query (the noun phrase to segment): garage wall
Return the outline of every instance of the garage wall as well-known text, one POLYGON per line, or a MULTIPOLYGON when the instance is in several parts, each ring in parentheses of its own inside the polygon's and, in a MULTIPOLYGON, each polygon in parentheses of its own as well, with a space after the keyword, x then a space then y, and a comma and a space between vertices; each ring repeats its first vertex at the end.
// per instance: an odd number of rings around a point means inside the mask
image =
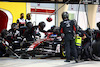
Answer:
POLYGON ((96 16, 96 19, 95 28, 98 29, 97 24, 99 21, 100 23, 100 5, 98 5, 96 16))
POLYGON ((80 6, 79 16, 78 13, 78 9, 79 5, 77 4, 69 4, 68 7, 68 11, 67 11, 70 15, 70 13, 73 14, 74 14, 74 18, 77 22, 80 27, 84 30, 86 30, 88 26, 87 22, 87 18, 84 6, 82 3, 80 6), (77 19, 78 16, 78 21, 77 19))
POLYGON ((49 29, 54 25, 56 24, 55 19, 55 14, 54 14, 51 16, 52 20, 53 21, 49 22, 46 20, 55 10, 55 4, 51 3, 31 3, 31 14, 32 16, 31 17, 33 25, 37 25, 42 21, 44 21, 46 25, 44 29, 45 30, 47 31, 49 29))
MULTIPOLYGON (((20 13, 24 13, 26 16, 26 3, 20 2, 22 3, 18 2, 0 2, 0 9, 4 9, 9 11, 9 13, 10 11, 13 17, 13 22, 16 22, 17 19, 20 18, 20 13)), ((23 17, 26 18, 26 17, 27 16, 23 17)))

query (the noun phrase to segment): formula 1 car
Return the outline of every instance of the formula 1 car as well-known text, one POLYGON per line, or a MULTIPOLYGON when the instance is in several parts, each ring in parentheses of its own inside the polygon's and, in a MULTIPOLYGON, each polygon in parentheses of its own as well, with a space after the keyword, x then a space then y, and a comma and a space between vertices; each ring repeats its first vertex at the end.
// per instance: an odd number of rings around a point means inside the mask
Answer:
POLYGON ((47 32, 46 35, 46 37, 42 39, 39 39, 32 44, 27 50, 28 52, 33 51, 34 51, 34 54, 39 54, 37 55, 43 54, 54 55, 59 53, 60 55, 60 46, 62 39, 59 35, 58 37, 57 34, 53 34, 52 32, 47 32))

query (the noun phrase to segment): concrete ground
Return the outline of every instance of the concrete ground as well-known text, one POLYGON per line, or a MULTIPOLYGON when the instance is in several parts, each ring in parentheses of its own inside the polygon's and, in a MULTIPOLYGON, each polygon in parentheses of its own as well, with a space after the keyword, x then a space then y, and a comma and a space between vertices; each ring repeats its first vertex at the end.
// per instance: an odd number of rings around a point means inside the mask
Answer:
POLYGON ((68 62, 64 62, 65 59, 61 59, 58 57, 45 57, 39 58, 41 57, 37 57, 30 59, 19 59, 12 57, 7 58, 9 57, 1 57, 0 60, 0 67, 100 67, 100 61, 82 61, 84 62, 75 63, 75 61, 68 62))

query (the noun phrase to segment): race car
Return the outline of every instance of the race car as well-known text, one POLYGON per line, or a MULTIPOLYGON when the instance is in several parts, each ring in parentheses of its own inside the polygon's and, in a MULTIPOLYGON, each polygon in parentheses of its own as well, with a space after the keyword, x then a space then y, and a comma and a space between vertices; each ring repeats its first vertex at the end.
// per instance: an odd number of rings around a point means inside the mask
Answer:
POLYGON ((28 52, 33 51, 34 51, 35 56, 37 53, 38 55, 43 54, 48 55, 46 54, 51 55, 60 54, 60 47, 62 46, 60 46, 62 39, 61 37, 56 34, 54 34, 51 32, 47 32, 46 35, 47 36, 42 39, 39 39, 32 44, 27 50, 28 52))

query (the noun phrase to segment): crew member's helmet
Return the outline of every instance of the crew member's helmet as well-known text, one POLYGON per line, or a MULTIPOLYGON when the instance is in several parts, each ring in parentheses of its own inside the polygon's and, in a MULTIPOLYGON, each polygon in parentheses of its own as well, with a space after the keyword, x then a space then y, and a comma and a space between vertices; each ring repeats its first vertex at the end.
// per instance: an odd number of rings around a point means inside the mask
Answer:
POLYGON ((39 23, 40 28, 43 29, 44 29, 45 25, 46 27, 45 21, 44 23, 43 21, 39 23))
POLYGON ((32 28, 33 26, 32 22, 28 22, 27 24, 26 22, 26 26, 29 28, 32 28))
POLYGON ((62 18, 63 20, 67 18, 69 18, 69 16, 68 12, 63 12, 62 14, 62 18))
POLYGON ((98 21, 97 26, 99 29, 100 31, 100 21, 99 23, 98 21))
POLYGON ((17 29, 17 23, 12 23, 11 25, 11 29, 17 29))
POLYGON ((4 29, 1 31, 1 37, 4 38, 6 37, 8 32, 6 31, 8 30, 4 29))

